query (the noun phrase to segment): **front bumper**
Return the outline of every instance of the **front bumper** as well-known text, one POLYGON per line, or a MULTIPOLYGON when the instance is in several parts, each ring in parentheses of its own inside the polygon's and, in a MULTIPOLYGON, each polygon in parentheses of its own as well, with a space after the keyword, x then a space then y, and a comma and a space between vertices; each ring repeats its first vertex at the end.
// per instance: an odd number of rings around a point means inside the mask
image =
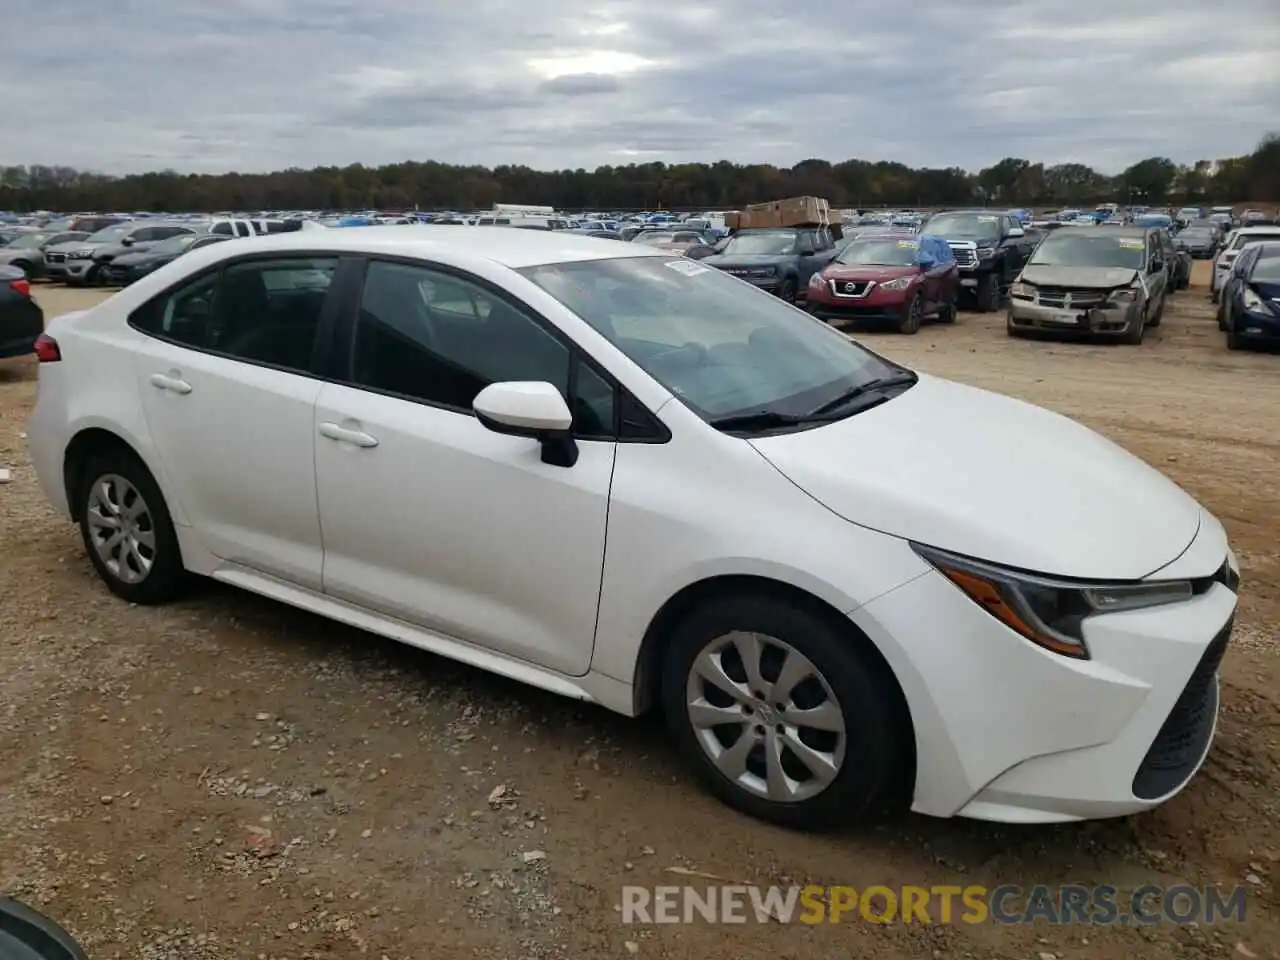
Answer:
POLYGON ((1008 822, 1045 823, 1128 815, 1157 806, 1181 790, 1202 766, 1215 732, 1218 709, 1217 667, 1227 644, 1237 600, 1234 591, 1218 581, 1188 602, 1095 616, 1084 627, 1092 660, 1071 660, 1035 646, 985 612, 940 573, 929 572, 850 614, 886 654, 905 693, 916 733, 917 771, 913 809, 920 813, 1008 822))
POLYGON ((1123 304, 1105 302, 1101 305, 1084 310, 1073 310, 1043 305, 1035 302, 1015 298, 1010 300, 1008 318, 1010 326, 1016 329, 1035 330, 1052 330, 1085 334, 1121 336, 1142 322, 1143 303, 1139 301, 1123 304))
POLYGON ((91 258, 77 258, 56 262, 46 260, 46 272, 49 279, 61 280, 65 282, 85 282, 90 272, 95 265, 91 258))
POLYGON ((1252 310, 1233 315, 1231 322, 1232 332, 1238 336, 1246 339, 1263 341, 1280 339, 1280 318, 1272 313, 1252 310))
POLYGON ((900 323, 907 316, 909 292, 886 292, 876 289, 864 297, 837 298, 825 293, 816 299, 811 291, 807 301, 807 309, 812 315, 829 323, 884 322, 900 323))

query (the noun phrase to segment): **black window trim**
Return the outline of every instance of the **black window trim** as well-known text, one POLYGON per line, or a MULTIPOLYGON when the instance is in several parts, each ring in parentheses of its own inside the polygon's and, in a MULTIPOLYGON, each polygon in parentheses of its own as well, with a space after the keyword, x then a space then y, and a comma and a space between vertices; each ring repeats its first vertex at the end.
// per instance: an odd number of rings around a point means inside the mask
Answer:
POLYGON ((339 382, 323 372, 331 368, 333 351, 336 345, 334 337, 343 290, 345 275, 360 264, 357 259, 336 251, 262 251, 230 258, 174 282, 132 310, 127 317, 127 324, 139 333, 178 348, 306 378, 330 382, 339 382), (227 269, 252 263, 302 259, 326 259, 336 261, 335 271, 327 291, 318 322, 310 369, 306 370, 266 362, 180 341, 157 330, 149 330, 140 325, 137 318, 144 312, 152 312, 164 301, 183 290, 214 277, 219 286, 227 269))
POLYGON ((613 437, 607 438, 574 432, 574 439, 587 442, 638 443, 662 444, 670 441, 671 433, 666 424, 567 334, 527 303, 514 297, 502 287, 462 268, 416 257, 380 253, 355 255, 350 258, 359 261, 358 272, 353 270, 349 286, 337 291, 340 301, 332 337, 332 350, 322 378, 348 387, 475 418, 474 408, 447 404, 355 382, 353 378, 355 336, 365 278, 369 265, 375 261, 398 264, 436 272, 473 285, 501 300, 531 321, 568 350, 569 358, 569 382, 565 385, 571 396, 576 385, 578 365, 584 363, 614 390, 613 417, 613 437), (642 411, 647 415, 649 435, 622 437, 624 407, 642 411))

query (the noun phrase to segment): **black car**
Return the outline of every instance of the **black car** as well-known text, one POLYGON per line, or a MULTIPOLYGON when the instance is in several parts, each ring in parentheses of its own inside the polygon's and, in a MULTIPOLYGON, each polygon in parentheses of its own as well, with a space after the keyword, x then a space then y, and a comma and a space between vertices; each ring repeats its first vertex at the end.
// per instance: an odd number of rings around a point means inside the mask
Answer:
POLYGON ((102 279, 104 284, 114 286, 125 286, 171 262, 191 250, 228 240, 229 236, 217 234, 182 234, 155 243, 144 250, 119 254, 103 266, 102 279))
POLYGON ((35 340, 44 331, 43 313, 39 305, 32 299, 30 284, 23 270, 15 267, 0 265, 0 358, 22 356, 33 353, 35 340))
POLYGON ((1280 342, 1280 242, 1264 242, 1247 245, 1236 260, 1223 287, 1218 326, 1226 332, 1228 349, 1237 350, 1257 341, 1280 342))

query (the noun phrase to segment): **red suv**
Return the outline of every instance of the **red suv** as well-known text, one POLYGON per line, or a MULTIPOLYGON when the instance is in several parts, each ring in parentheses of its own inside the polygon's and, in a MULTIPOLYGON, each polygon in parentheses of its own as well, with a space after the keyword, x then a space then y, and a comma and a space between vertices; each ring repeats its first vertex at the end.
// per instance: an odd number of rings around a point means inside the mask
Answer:
POLYGON ((807 290, 807 310, 827 322, 854 321, 891 322, 901 333, 916 334, 925 318, 947 323, 955 321, 959 275, 954 255, 945 240, 930 236, 885 235, 861 235, 848 244, 830 264, 812 277, 807 290))

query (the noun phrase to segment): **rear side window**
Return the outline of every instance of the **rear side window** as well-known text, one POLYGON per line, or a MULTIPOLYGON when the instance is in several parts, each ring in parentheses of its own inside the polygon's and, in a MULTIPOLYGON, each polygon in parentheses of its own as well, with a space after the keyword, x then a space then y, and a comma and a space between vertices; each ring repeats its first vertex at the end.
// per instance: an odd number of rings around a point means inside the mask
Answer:
POLYGON ((297 258, 233 264, 220 273, 208 274, 179 289, 146 304, 130 317, 133 326, 184 346, 213 351, 244 360, 309 373, 329 284, 338 264, 336 258, 297 258))
POLYGON ((210 233, 213 234, 225 236, 231 236, 233 232, 230 223, 225 221, 217 223, 210 229, 210 233))

